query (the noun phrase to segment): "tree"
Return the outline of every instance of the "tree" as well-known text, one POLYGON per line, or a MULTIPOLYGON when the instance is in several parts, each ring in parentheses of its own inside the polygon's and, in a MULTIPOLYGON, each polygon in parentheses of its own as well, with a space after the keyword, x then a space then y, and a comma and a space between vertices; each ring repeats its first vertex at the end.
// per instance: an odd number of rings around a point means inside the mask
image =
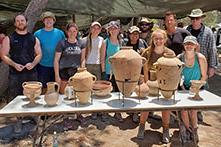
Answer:
POLYGON ((28 21, 28 31, 31 32, 32 32, 34 27, 40 16, 42 12, 45 8, 48 2, 48 0, 31 0, 28 5, 25 11, 25 16, 27 17, 28 21))

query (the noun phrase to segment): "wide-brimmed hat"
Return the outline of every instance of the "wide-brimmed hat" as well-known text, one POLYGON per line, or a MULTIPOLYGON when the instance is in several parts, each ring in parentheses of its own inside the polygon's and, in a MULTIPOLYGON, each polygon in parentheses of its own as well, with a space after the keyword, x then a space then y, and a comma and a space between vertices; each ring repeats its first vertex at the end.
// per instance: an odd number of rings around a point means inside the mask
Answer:
POLYGON ((187 16, 191 17, 205 17, 206 16, 201 9, 194 9, 190 12, 192 13, 187 16))
POLYGON ((99 25, 97 26, 101 27, 101 24, 99 22, 95 21, 91 24, 91 28, 92 27, 96 25, 99 25))
POLYGON ((191 36, 186 36, 183 42, 185 45, 185 43, 190 42, 194 44, 198 44, 197 39, 195 36, 189 35, 191 36))
POLYGON ((107 26, 107 30, 108 29, 111 27, 120 28, 120 23, 117 21, 110 21, 107 26))
POLYGON ((137 32, 140 33, 140 29, 136 26, 131 26, 128 31, 129 31, 129 33, 137 32))
POLYGON ((139 23, 143 23, 143 22, 147 23, 151 23, 151 22, 148 18, 144 17, 142 17, 139 23))
POLYGON ((41 19, 42 21, 46 18, 50 17, 54 19, 54 21, 56 21, 55 14, 49 11, 44 12, 41 16, 41 19))

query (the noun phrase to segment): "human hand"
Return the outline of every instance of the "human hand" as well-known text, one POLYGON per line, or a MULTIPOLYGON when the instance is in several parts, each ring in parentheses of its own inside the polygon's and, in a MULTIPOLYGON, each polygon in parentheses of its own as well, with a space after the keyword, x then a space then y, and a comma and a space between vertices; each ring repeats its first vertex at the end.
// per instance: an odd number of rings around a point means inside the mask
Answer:
POLYGON ((15 69, 20 72, 26 67, 20 64, 15 63, 14 66, 15 69))
POLYGON ((209 68, 208 75, 208 76, 210 79, 213 75, 214 77, 215 72, 215 68, 209 68))
POLYGON ((28 63, 24 66, 29 70, 30 70, 34 68, 34 64, 32 63, 28 63))

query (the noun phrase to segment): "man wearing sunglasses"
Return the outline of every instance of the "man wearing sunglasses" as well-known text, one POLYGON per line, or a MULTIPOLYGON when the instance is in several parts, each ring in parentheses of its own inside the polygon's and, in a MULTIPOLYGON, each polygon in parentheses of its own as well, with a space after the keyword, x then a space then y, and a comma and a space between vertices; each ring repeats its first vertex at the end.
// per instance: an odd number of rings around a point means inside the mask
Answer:
POLYGON ((140 34, 140 38, 146 41, 147 43, 148 44, 149 44, 150 38, 153 31, 152 30, 153 26, 153 22, 151 22, 148 18, 142 17, 139 23, 138 22, 138 26, 141 32, 140 34))

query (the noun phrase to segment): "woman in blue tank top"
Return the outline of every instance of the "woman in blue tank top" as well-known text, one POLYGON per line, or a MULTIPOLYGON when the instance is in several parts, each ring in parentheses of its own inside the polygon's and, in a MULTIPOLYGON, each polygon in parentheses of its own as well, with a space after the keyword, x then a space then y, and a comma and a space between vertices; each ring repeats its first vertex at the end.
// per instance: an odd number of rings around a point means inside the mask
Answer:
MULTIPOLYGON (((191 84, 191 80, 201 80, 206 81, 207 77, 207 61, 204 55, 195 51, 195 50, 198 45, 198 43, 196 37, 192 36, 187 36, 184 40, 183 44, 185 49, 184 53, 183 53, 177 56, 185 63, 185 64, 182 74, 184 77, 184 88, 186 89, 190 89, 191 84)), ((197 117, 197 110, 192 110, 188 111, 181 111, 182 117, 183 122, 188 132, 191 132, 192 135, 195 136, 196 141, 198 141, 197 126, 198 122, 197 117), (189 122, 189 121, 191 121, 191 126, 189 122), (189 115, 190 113, 190 117, 189 119, 189 115)))

